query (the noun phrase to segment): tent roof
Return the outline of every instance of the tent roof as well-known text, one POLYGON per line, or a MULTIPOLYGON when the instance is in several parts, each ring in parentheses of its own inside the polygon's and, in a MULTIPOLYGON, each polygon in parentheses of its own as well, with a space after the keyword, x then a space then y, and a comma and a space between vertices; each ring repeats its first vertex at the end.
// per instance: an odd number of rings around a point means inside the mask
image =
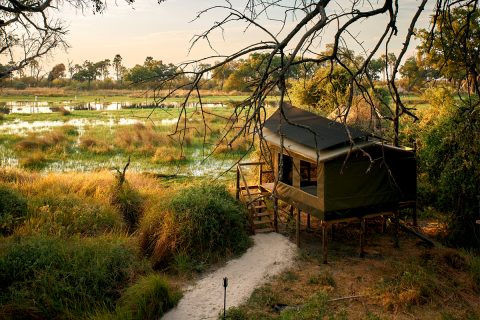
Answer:
POLYGON ((264 126, 270 132, 278 135, 283 134, 285 138, 313 149, 319 150, 324 150, 338 145, 342 145, 349 142, 347 128, 353 140, 366 137, 368 134, 362 131, 328 119, 310 112, 292 106, 284 102, 283 107, 286 119, 293 124, 287 123, 281 114, 280 108, 276 111, 265 121, 264 126), (311 130, 301 127, 296 125, 306 126, 311 130))

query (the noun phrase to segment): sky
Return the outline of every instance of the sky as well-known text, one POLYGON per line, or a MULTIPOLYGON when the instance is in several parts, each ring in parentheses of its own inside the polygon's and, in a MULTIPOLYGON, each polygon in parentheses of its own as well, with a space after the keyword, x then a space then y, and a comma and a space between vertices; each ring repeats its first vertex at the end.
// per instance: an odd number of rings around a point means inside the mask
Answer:
MULTIPOLYGON (((122 0, 116 0, 116 2, 109 2, 104 13, 94 15, 89 7, 84 12, 71 8, 64 8, 58 13, 68 26, 69 32, 66 39, 70 47, 67 51, 58 49, 44 62, 50 67, 56 64, 70 61, 81 64, 84 60, 99 61, 107 58, 112 60, 116 53, 122 56, 124 65, 130 67, 142 63, 148 55, 167 63, 177 63, 210 55, 214 52, 204 42, 189 52, 190 42, 193 36, 205 30, 225 15, 224 11, 218 10, 192 22, 199 11, 215 4, 225 4, 224 0, 168 0, 160 4, 153 0, 136 0, 131 6, 122 0)), ((242 25, 233 25, 226 29, 224 35, 217 33, 212 39, 215 49, 222 54, 229 53, 254 41, 266 39, 260 32, 253 30, 245 31, 242 25)), ((352 39, 347 39, 357 51, 360 47, 355 47, 353 37, 368 47, 378 38, 384 28, 386 18, 359 23, 352 30, 352 39)), ((411 18, 419 4, 419 0, 402 0, 398 23, 400 31, 391 48, 398 51, 403 41, 411 18)), ((427 10, 419 22, 420 26, 428 26, 428 14, 432 11, 427 10)), ((275 30, 280 26, 272 22, 265 22, 265 27, 275 30)), ((327 30, 323 35, 327 44, 332 33, 327 30)), ((234 5, 244 2, 244 0, 231 0, 234 5)), ((409 55, 413 54, 415 46, 410 46, 409 55)), ((289 18, 289 24, 293 25, 294 21, 289 18)))

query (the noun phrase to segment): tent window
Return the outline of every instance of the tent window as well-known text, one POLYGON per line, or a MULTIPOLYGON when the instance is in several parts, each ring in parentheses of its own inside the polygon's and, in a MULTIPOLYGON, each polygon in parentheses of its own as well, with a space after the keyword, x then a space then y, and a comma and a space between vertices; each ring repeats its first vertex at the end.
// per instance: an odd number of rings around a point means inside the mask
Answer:
MULTIPOLYGON (((280 173, 282 173, 280 181, 286 184, 291 186, 293 183, 293 161, 292 157, 289 156, 284 154, 283 157, 283 167, 278 169, 283 171, 280 173)), ((279 153, 279 155, 278 163, 280 167, 281 157, 281 155, 279 153)))
POLYGON ((316 195, 317 179, 317 166, 316 164, 301 160, 300 163, 300 185, 303 190, 304 188, 306 192, 316 195))

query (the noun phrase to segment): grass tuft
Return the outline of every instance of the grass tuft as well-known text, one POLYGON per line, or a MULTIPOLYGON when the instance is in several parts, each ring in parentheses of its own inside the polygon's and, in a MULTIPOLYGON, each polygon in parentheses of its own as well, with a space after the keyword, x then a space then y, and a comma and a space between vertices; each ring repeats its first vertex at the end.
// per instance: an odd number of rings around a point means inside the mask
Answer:
POLYGON ((171 261, 176 261, 181 270, 183 266, 194 269, 203 268, 204 263, 209 263, 223 257, 242 252, 249 246, 251 241, 247 233, 247 219, 243 206, 221 185, 210 184, 212 185, 194 185, 181 190, 170 200, 168 205, 156 212, 150 213, 147 218, 143 220, 140 229, 140 242, 145 254, 151 256, 154 264, 160 267, 171 261), (184 256, 186 253, 189 259, 184 256))
POLYGON ((27 202, 25 198, 19 193, 5 186, 0 185, 0 234, 7 235, 13 232, 14 228, 23 222, 27 214, 27 202))
POLYGON ((166 280, 162 276, 155 274, 151 274, 142 277, 132 286, 126 289, 119 301, 116 311, 119 319, 128 319, 149 320, 158 319, 162 317, 164 313, 174 307, 178 302, 182 295, 177 289, 172 288, 166 280))
POLYGON ((116 300, 120 297, 120 290, 131 281, 136 274, 148 272, 149 268, 126 243, 122 238, 105 238, 97 237, 93 239, 83 238, 65 240, 53 237, 25 237, 20 239, 10 239, 2 244, 2 253, 0 257, 0 318, 15 318, 17 314, 45 318, 75 318, 99 308, 114 309, 116 300))

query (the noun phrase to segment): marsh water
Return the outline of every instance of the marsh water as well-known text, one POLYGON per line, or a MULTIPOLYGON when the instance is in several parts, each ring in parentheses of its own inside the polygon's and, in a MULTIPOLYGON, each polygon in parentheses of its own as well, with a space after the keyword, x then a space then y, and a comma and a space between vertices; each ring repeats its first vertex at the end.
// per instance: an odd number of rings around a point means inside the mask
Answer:
MULTIPOLYGON (((179 108, 182 104, 179 102, 167 102, 156 104, 149 102, 132 102, 128 101, 118 102, 101 102, 100 100, 88 102, 80 102, 73 100, 69 100, 65 101, 56 102, 36 101, 14 101, 0 102, 0 108, 4 110, 4 112, 9 113, 29 114, 38 113, 51 113, 63 109, 68 111, 81 110, 112 111, 126 109, 151 108, 179 108)), ((228 103, 218 102, 220 103, 203 103, 201 107, 208 108, 218 108, 227 107, 228 103)), ((200 107, 199 102, 191 102, 186 104, 186 108, 193 108, 200 107)))
MULTIPOLYGON (((45 132, 66 126, 74 127, 79 137, 73 147, 78 149, 81 137, 86 131, 101 127, 110 132, 114 131, 117 127, 151 123, 153 121, 134 117, 136 111, 132 110, 132 117, 115 117, 116 111, 124 109, 145 108, 149 106, 130 103, 91 103, 76 105, 65 103, 60 105, 66 110, 76 110, 109 111, 109 116, 97 120, 93 117, 85 118, 62 119, 62 117, 51 117, 55 120, 36 120, 28 115, 25 119, 25 114, 53 113, 59 111, 58 104, 54 106, 47 102, 22 102, 17 101, 2 103, 0 107, 12 116, 18 112, 19 117, 12 120, 0 121, 0 136, 7 137, 25 137, 35 133, 45 132)), ((190 152, 185 160, 159 164, 153 163, 146 158, 139 157, 133 158, 129 170, 140 172, 149 172, 164 175, 195 176, 213 176, 225 173, 235 163, 234 159, 225 156, 205 157, 210 152, 199 147, 190 152)), ((67 154, 63 157, 49 162, 40 170, 44 172, 91 171, 124 167, 128 157, 124 154, 113 155, 109 157, 85 159, 75 153, 67 154)), ((19 167, 21 159, 11 144, 8 148, 0 139, 0 167, 19 167)), ((179 119, 172 113, 169 117, 155 120, 154 126, 173 126, 179 119)), ((206 107, 211 108, 228 107, 222 103, 212 103, 202 105, 206 107)), ((176 108, 179 104, 171 104, 167 108, 176 108)), ((197 105, 191 104, 190 108, 194 109, 197 105)))

